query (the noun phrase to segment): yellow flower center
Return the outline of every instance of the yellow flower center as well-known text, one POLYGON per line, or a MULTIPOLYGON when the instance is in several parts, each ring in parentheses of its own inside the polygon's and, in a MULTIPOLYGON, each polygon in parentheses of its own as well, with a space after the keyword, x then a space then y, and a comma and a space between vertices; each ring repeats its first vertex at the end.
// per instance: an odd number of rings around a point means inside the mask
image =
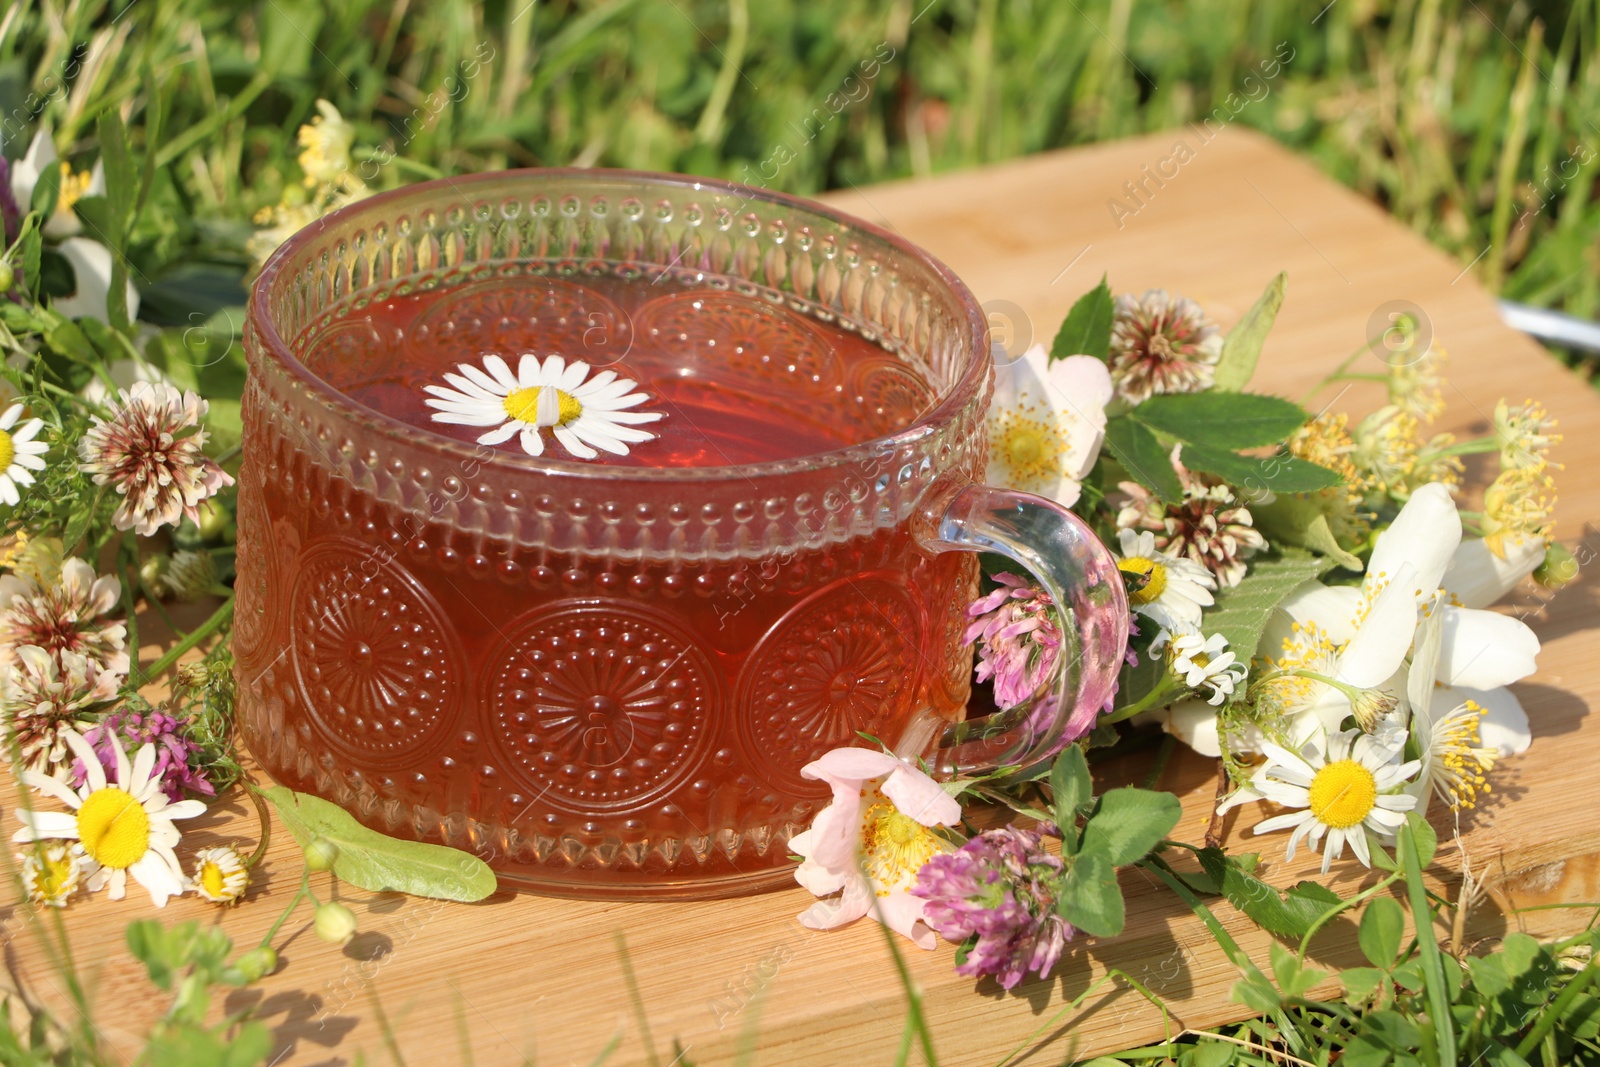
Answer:
POLYGON ((45 901, 59 900, 72 885, 76 865, 69 851, 64 848, 52 848, 47 851, 39 863, 35 876, 35 891, 38 898, 45 901))
MULTIPOLYGON (((539 404, 541 389, 536 387, 515 389, 504 398, 503 407, 508 416, 518 421, 539 426, 539 404)), ((577 419, 584 411, 581 402, 569 392, 557 389, 555 393, 559 411, 554 425, 565 426, 577 419)))
POLYGON ((1378 793, 1376 779, 1370 770, 1355 760, 1345 759, 1326 765, 1317 772, 1309 789, 1309 806, 1312 813, 1321 823, 1335 829, 1347 829, 1359 825, 1375 807, 1378 793))
POLYGON ((879 896, 887 896, 891 890, 908 887, 915 879, 918 871, 939 849, 939 839, 925 826, 900 811, 885 798, 867 807, 863 815, 861 841, 865 865, 879 896))
POLYGON ((143 808, 130 794, 119 788, 109 786, 93 792, 83 803, 77 815, 79 839, 89 856, 106 868, 125 869, 144 856, 150 847, 150 820, 143 808))
POLYGON ((219 897, 224 894, 226 879, 221 867, 214 861, 207 860, 202 866, 201 875, 201 883, 207 895, 211 897, 219 897))
POLYGON ((991 425, 991 445, 996 458, 1007 471, 1007 481, 1016 488, 1026 491, 1054 483, 1062 473, 1065 444, 1062 433, 1051 413, 1037 405, 1024 405, 1018 408, 1001 410, 993 418, 991 425))
POLYGON ((15 447, 10 433, 0 429, 0 472, 3 472, 9 468, 15 456, 15 447))
POLYGON ((1135 604, 1147 604, 1158 600, 1165 590, 1168 583, 1167 568, 1163 564, 1145 557, 1131 557, 1118 562, 1118 566, 1120 570, 1139 579, 1129 594, 1135 604))
POLYGON ((63 161, 60 165, 61 179, 58 192, 56 210, 58 214, 70 213, 76 204, 87 192, 92 181, 92 174, 86 171, 74 174, 69 163, 63 161))

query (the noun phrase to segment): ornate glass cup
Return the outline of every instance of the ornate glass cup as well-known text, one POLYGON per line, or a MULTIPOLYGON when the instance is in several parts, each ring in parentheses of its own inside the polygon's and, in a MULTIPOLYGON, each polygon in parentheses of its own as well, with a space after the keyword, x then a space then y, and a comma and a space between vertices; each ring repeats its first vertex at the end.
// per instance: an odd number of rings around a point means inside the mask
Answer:
POLYGON ((945 773, 1044 759, 1064 745, 1067 720, 1106 701, 1127 641, 1126 604, 1113 558, 1071 513, 1037 497, 982 486, 992 366, 985 319, 969 290, 941 264, 900 238, 814 203, 726 183, 662 175, 574 169, 496 173, 416 185, 358 202, 308 227, 277 251, 255 284, 248 326, 235 637, 241 730, 260 765, 281 782, 335 801, 380 831, 454 845, 486 857, 508 883, 577 896, 712 897, 787 881, 789 841, 828 799, 826 787, 800 773, 821 752, 872 737, 945 773), (537 320, 572 329, 572 345, 617 344, 676 315, 685 292, 713 311, 681 348, 685 368, 758 350, 765 357, 737 370, 802 405, 848 390, 919 412, 911 423, 866 428, 856 444, 813 455, 737 466, 613 466, 476 446, 383 414, 329 383, 350 368, 379 370, 417 347, 515 353, 518 329, 537 320), (1030 705, 965 723, 973 658, 962 637, 978 577, 977 551, 1007 554, 1033 573, 1063 610, 1064 669, 1030 705), (746 310, 766 307, 816 324, 718 347, 746 310), (583 286, 653 286, 665 294, 626 316, 583 286), (825 340, 851 334, 882 357, 841 370, 825 340), (402 297, 421 301, 422 315, 400 328, 379 313, 402 297))

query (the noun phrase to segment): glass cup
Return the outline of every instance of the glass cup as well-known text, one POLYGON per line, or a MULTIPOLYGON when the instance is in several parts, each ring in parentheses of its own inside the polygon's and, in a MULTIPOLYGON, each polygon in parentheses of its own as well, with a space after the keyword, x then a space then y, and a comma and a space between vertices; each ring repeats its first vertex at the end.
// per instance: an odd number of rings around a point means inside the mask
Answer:
MULTIPOLYGON (((880 228, 800 199, 708 179, 601 170, 525 170, 428 182, 368 198, 306 227, 272 256, 253 289, 248 324, 235 633, 241 732, 262 768, 284 784, 332 800, 383 833, 445 843, 484 856, 507 884, 581 897, 719 897, 791 881, 788 843, 827 801, 827 788, 800 773, 822 751, 875 739, 946 774, 1041 761, 1062 748, 1068 719, 1090 715, 1108 699, 1128 639, 1125 595, 1113 558, 1072 513, 1040 497, 983 486, 992 361, 985 318, 967 287, 928 254, 880 228), (571 326, 571 345, 593 364, 625 356, 630 332, 672 308, 621 315, 583 286, 599 282, 696 292, 717 307, 769 306, 807 317, 818 329, 763 339, 780 357, 746 369, 799 403, 845 388, 917 404, 914 423, 866 428, 853 446, 792 459, 725 467, 606 466, 469 444, 389 417, 330 386, 331 368, 381 368, 413 345, 515 353, 518 327, 539 317, 571 326), (1027 706, 966 722, 974 655, 962 641, 981 551, 1011 556, 1063 608, 1064 667, 1027 706), (843 383, 818 338, 850 332, 882 348, 882 358, 843 383), (419 295, 427 311, 404 330, 379 315, 386 301, 419 295)), ((732 357, 713 316, 681 356, 687 364, 732 357)))

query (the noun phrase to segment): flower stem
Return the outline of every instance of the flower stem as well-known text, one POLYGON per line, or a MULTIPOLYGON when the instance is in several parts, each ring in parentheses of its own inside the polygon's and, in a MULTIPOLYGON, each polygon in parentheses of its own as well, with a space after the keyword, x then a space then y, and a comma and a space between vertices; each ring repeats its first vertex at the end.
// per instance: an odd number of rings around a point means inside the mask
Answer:
POLYGON ((141 672, 137 684, 142 685, 159 676, 174 666, 183 655, 197 646, 228 622, 234 613, 235 599, 230 596, 208 619, 191 631, 180 641, 159 658, 148 670, 141 672))
POLYGON ((1163 676, 1162 682, 1138 701, 1102 717, 1098 720, 1098 724, 1107 725, 1123 721, 1152 708, 1161 706, 1167 702, 1165 698, 1178 688, 1172 684, 1175 680, 1169 673, 1163 676))
POLYGON ((256 790, 246 782, 244 786, 246 795, 250 798, 256 808, 261 828, 260 839, 257 847, 245 864, 247 870, 253 869, 264 856, 270 843, 271 827, 270 816, 265 802, 256 790))
POLYGON ((297 891, 290 900, 286 908, 266 934, 258 947, 269 947, 284 923, 298 906, 302 899, 311 896, 310 885, 310 868, 303 868, 301 883, 297 891))

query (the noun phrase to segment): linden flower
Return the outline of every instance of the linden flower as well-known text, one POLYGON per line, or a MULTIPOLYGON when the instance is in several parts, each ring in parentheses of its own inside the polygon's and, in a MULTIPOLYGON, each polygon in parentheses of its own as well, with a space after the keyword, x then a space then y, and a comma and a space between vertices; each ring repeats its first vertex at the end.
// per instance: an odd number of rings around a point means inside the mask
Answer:
POLYGON ((1089 356, 1071 356, 1052 363, 1043 345, 1035 345, 1015 361, 996 367, 996 390, 988 421, 990 451, 987 477, 991 483, 1050 498, 1069 508, 1079 500, 1082 479, 1096 463, 1106 424, 1105 407, 1112 397, 1111 377, 1104 362, 1089 356))
POLYGON ((1203 608, 1214 603, 1215 580, 1207 570, 1190 560, 1178 558, 1157 552, 1152 532, 1124 529, 1118 532, 1121 555, 1117 568, 1135 580, 1127 596, 1132 611, 1150 618, 1167 633, 1199 628, 1203 608))
POLYGON ((22 783, 65 802, 73 812, 18 812, 22 827, 13 837, 13 842, 24 843, 47 839, 74 840, 81 844, 88 889, 92 892, 108 885, 111 899, 122 899, 129 875, 147 888, 156 907, 163 907, 169 897, 181 894, 188 887, 173 849, 181 837, 172 821, 197 816, 205 811, 205 805, 196 799, 170 803, 152 773, 156 760, 155 746, 145 745, 138 750, 131 765, 119 742, 112 740, 116 764, 115 784, 111 783, 93 750, 75 731, 65 738, 88 772, 84 787, 75 791, 58 781, 32 771, 21 772, 22 783))
POLYGON ((821 899, 840 893, 838 900, 820 900, 799 916, 801 924, 813 929, 833 929, 869 914, 924 949, 934 949, 937 938, 924 919, 925 901, 912 894, 920 869, 932 857, 955 849, 929 827, 955 824, 961 817, 960 805, 936 783, 916 767, 887 753, 861 748, 834 749, 802 769, 802 776, 830 783, 834 800, 817 814, 810 829, 790 840, 791 850, 806 858, 796 872, 796 881, 821 899))
POLYGON ((41 456, 48 451, 48 444, 34 439, 43 426, 43 420, 35 418, 17 426, 24 409, 21 403, 8 407, 0 417, 0 501, 14 507, 21 501, 18 486, 30 486, 35 482, 34 472, 44 470, 46 465, 41 456))
POLYGON ((1392 404, 1377 410, 1362 420, 1353 432, 1354 450, 1350 459, 1371 488, 1381 493, 1402 490, 1413 470, 1420 445, 1418 437, 1419 423, 1417 417, 1397 405, 1392 404))
POLYGON ((235 904, 243 897, 249 881, 248 868, 237 850, 230 846, 219 846, 202 850, 196 854, 193 881, 196 892, 207 900, 219 904, 235 904))
POLYGON ((1417 360, 1391 363, 1388 384, 1390 402, 1422 423, 1429 423, 1444 410, 1442 368, 1448 356, 1443 347, 1432 347, 1417 360))
POLYGON ((1548 541, 1553 525, 1554 483, 1547 473, 1545 463, 1534 466, 1508 467, 1498 476, 1485 492, 1483 517, 1481 523, 1486 547, 1503 560, 1507 558, 1508 543, 1526 540, 1548 541))
POLYGON ((1496 405, 1493 420, 1494 432, 1500 443, 1500 461, 1503 468, 1542 468, 1546 465, 1545 454, 1548 449, 1562 440, 1562 435, 1552 433, 1557 424, 1544 407, 1529 399, 1517 408, 1512 409, 1503 397, 1496 405))
POLYGON ((583 459, 596 459, 599 449, 619 456, 628 454, 628 444, 652 440, 657 436, 635 426, 660 420, 662 413, 628 411, 649 399, 648 394, 633 391, 637 383, 606 369, 589 377, 589 365, 580 361, 568 365, 562 357, 551 355, 542 362, 532 354, 522 355, 515 373, 498 354, 483 356, 484 370, 460 363, 460 374, 444 374, 452 388, 429 384, 427 405, 438 410, 432 418, 439 423, 496 427, 475 439, 482 445, 499 445, 520 434, 520 445, 529 456, 542 456, 545 447, 540 431, 548 427, 570 454, 583 459))
POLYGON ((1251 778, 1250 789, 1261 798, 1298 810, 1263 820, 1253 828, 1256 835, 1293 828, 1286 850, 1285 860, 1292 860, 1299 843, 1307 838, 1312 849, 1323 851, 1322 873, 1327 873, 1347 842, 1364 866, 1372 866, 1367 832, 1389 839, 1405 821, 1405 813, 1416 807, 1417 798, 1399 790, 1421 767, 1420 761, 1397 762, 1406 737, 1403 730, 1389 730, 1373 736, 1359 731, 1343 731, 1329 737, 1325 751, 1317 741, 1308 742, 1299 755, 1269 741, 1264 747, 1268 762, 1251 778))
POLYGON ((103 672, 124 676, 129 670, 129 655, 125 648, 126 624, 105 617, 118 608, 121 592, 121 581, 113 575, 99 576, 90 564, 74 556, 62 561, 58 580, 43 586, 20 573, 0 576, 0 662, 9 661, 17 648, 33 644, 51 653, 75 652, 92 661, 103 672))
POLYGON ((24 888, 30 902, 62 908, 81 885, 81 870, 80 857, 74 853, 73 846, 61 843, 52 843, 19 856, 24 888))
POLYGON ((1141 297, 1125 294, 1117 297, 1108 363, 1118 396, 1135 405, 1155 394, 1196 392, 1211 386, 1215 367, 1221 355, 1223 337, 1217 326, 1207 320, 1197 303, 1161 290, 1150 290, 1141 297))
POLYGON ((1209 705, 1219 706, 1232 694, 1237 684, 1244 676, 1246 668, 1228 648, 1226 639, 1218 633, 1208 638, 1196 632, 1176 634, 1171 640, 1172 671, 1189 689, 1199 691, 1210 690, 1209 705))
POLYGON ((319 113, 309 124, 301 126, 297 132, 297 141, 302 149, 297 160, 305 175, 304 183, 308 188, 321 184, 335 184, 350 167, 350 151, 355 135, 354 127, 343 118, 335 106, 327 100, 319 99, 315 102, 319 113))
POLYGON ((130 389, 119 391, 119 403, 108 421, 93 415, 93 424, 79 442, 80 469, 92 474, 95 485, 110 485, 122 499, 113 516, 115 527, 147 537, 163 526, 175 525, 185 516, 199 525, 199 504, 234 482, 232 478, 202 451, 208 435, 200 426, 209 406, 203 398, 162 383, 136 382, 130 389))

